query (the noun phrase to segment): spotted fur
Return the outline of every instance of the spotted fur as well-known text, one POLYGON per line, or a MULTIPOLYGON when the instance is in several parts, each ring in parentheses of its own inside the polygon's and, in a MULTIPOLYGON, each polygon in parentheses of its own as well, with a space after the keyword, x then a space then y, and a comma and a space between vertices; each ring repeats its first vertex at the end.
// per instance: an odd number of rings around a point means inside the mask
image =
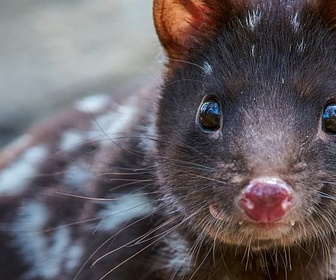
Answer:
POLYGON ((336 1, 302 0, 226 0, 154 0, 154 18, 159 38, 168 56, 165 75, 162 85, 145 88, 119 103, 104 95, 90 97, 78 102, 67 111, 34 127, 0 153, 0 279, 27 280, 103 280, 315 280, 336 280, 335 257, 336 237, 336 190, 336 143, 335 136, 321 129, 321 113, 328 102, 336 102, 336 40, 335 19, 336 1), (291 211, 272 224, 263 224, 249 218, 237 202, 245 186, 260 176, 278 182, 279 178, 290 185, 296 202, 291 211), (214 131, 201 125, 200 109, 206 100, 216 100, 220 113, 220 123, 214 131))

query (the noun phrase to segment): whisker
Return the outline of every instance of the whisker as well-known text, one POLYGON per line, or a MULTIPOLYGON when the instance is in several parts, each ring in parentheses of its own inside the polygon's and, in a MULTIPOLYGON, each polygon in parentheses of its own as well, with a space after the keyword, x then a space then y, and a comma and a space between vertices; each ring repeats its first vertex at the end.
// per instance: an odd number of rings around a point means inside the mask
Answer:
POLYGON ((141 249, 137 252, 123 261, 121 262, 112 269, 110 270, 99 279, 99 280, 103 280, 105 278, 111 273, 124 264, 130 260, 144 251, 159 241, 161 239, 156 239, 158 240, 155 240, 141 249))
POLYGON ((223 181, 209 177, 204 176, 199 174, 189 173, 192 175, 199 178, 205 179, 209 181, 214 182, 221 184, 225 184, 227 182, 223 181))
POLYGON ((198 68, 203 71, 203 67, 200 65, 193 62, 181 59, 171 58, 171 61, 184 63, 192 66, 196 66, 198 68))
POLYGON ((184 219, 179 223, 168 229, 167 230, 152 237, 146 238, 156 231, 170 223, 174 221, 177 217, 173 217, 145 234, 109 252, 105 254, 96 260, 95 261, 91 266, 92 267, 97 263, 107 256, 112 254, 121 249, 126 247, 135 246, 151 240, 155 240, 152 242, 144 248, 139 251, 131 256, 121 263, 120 263, 106 274, 102 279, 112 272, 113 271, 137 255, 141 252, 162 239, 164 237, 175 230, 175 229, 179 227, 189 219, 198 213, 194 213, 196 214, 190 216, 186 219, 184 219))
MULTIPOLYGON (((167 235, 171 232, 175 230, 179 225, 177 225, 164 232, 164 234, 160 236, 158 237, 160 238, 154 239, 151 243, 147 245, 143 248, 117 265, 112 269, 107 272, 100 280, 104 279, 106 277, 115 270, 130 260, 156 243, 160 241, 163 237, 167 235)), ((113 251, 108 253, 101 257, 92 264, 93 267, 98 261, 115 251, 114 249, 113 251)))
MULTIPOLYGON (((92 258, 92 257, 96 255, 100 249, 101 249, 109 242, 118 235, 125 230, 138 223, 146 219, 152 215, 153 214, 149 214, 142 217, 131 223, 125 227, 121 228, 121 229, 111 236, 100 245, 87 259, 83 264, 75 276, 73 280, 76 280, 79 275, 84 268, 87 264, 92 258)), ((125 247, 135 241, 134 239, 126 244, 117 248, 114 252, 125 247)))
POLYGON ((320 197, 332 200, 336 200, 336 196, 331 195, 321 191, 316 192, 318 193, 320 197))
MULTIPOLYGON (((143 238, 143 235, 141 235, 141 236, 131 241, 126 243, 119 247, 105 254, 96 260, 91 266, 92 267, 97 263, 107 256, 112 254, 120 250, 121 249, 126 248, 131 245, 133 244, 133 246, 135 245, 137 241, 143 238)), ((147 236, 150 234, 148 232, 145 234, 144 235, 147 236)), ((163 236, 158 234, 159 238, 163 236)), ((161 226, 161 224, 159 228, 158 226, 158 230, 161 226)), ((171 222, 172 222, 172 220, 168 221, 171 222)), ((167 220, 166 225, 168 222, 167 220)), ((111 240, 110 238, 109 240, 111 240)), ((141 244, 140 242, 139 244, 141 244)), ((175 230, 175 227, 174 228, 175 230)))
POLYGON ((212 248, 210 248, 208 252, 206 254, 202 261, 199 265, 195 270, 191 276, 190 276, 189 280, 193 280, 192 279, 197 273, 202 266, 203 265, 210 254, 212 250, 212 248))

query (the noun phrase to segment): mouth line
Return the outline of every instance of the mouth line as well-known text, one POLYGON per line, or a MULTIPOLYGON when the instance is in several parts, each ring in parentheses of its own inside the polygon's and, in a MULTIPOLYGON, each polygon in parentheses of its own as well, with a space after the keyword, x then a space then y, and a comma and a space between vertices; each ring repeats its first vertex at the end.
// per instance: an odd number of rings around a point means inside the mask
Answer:
MULTIPOLYGON (((292 220, 287 217, 285 219, 281 219, 277 221, 265 222, 256 222, 252 220, 251 220, 247 217, 242 217, 237 223, 238 226, 242 228, 244 227, 258 229, 272 230, 281 228, 294 227, 296 224, 296 222, 293 218, 292 220)), ((226 216, 216 204, 213 204, 209 206, 209 211, 212 217, 218 221, 222 222, 226 220, 226 216)))
MULTIPOLYGON (((251 222, 249 221, 247 226, 250 227, 252 226, 254 228, 261 229, 272 230, 282 228, 293 227, 295 224, 295 222, 287 222, 289 223, 283 222, 279 222, 263 223, 259 223, 251 222)), ((239 223, 242 225, 245 223, 239 223)))
POLYGON ((257 223, 250 221, 243 221, 239 223, 240 229, 243 231, 254 231, 259 234, 275 234, 275 236, 283 235, 285 233, 289 233, 287 232, 292 231, 296 224, 293 220, 293 222, 287 222, 283 221, 268 223, 257 223))

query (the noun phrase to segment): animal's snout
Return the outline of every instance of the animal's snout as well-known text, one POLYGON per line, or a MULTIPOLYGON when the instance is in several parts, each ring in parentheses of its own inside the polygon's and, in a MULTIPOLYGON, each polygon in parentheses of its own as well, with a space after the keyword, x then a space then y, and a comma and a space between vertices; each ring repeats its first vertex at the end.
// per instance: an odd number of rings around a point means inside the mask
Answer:
POLYGON ((262 223, 272 223, 281 220, 290 210, 294 204, 293 191, 291 187, 286 183, 278 178, 274 177, 263 177, 252 180, 242 191, 238 203, 239 206, 248 217, 255 222, 262 223))

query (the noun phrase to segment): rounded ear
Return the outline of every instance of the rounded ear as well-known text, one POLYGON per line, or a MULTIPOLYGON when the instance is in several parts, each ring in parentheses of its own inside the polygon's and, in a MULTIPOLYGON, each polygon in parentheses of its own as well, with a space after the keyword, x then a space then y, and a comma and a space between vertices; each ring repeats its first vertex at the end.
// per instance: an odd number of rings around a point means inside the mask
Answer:
POLYGON ((160 40, 167 53, 170 60, 182 58, 191 48, 210 37, 216 30, 218 26, 230 18, 238 8, 240 0, 154 0, 154 4, 153 9, 155 26, 160 40))

